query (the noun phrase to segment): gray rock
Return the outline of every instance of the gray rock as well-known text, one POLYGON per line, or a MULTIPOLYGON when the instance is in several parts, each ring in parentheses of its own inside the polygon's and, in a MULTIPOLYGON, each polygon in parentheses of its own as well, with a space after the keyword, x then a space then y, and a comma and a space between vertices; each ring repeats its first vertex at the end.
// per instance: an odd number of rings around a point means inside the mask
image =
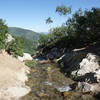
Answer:
POLYGON ((81 89, 83 93, 91 92, 95 94, 99 93, 100 91, 100 83, 91 84, 84 82, 78 82, 78 88, 80 88, 81 89))
POLYGON ((78 85, 78 89, 79 87, 82 91, 82 92, 86 93, 87 92, 91 92, 91 90, 92 86, 89 84, 85 82, 79 82, 78 85))
POLYGON ((55 48, 51 49, 51 51, 47 54, 47 58, 51 59, 51 60, 55 58, 59 58, 61 55, 61 53, 59 49, 55 48))
POLYGON ((60 58, 59 58, 58 62, 63 62, 65 67, 63 68, 65 68, 64 71, 69 74, 69 72, 71 76, 72 75, 74 79, 76 79, 79 83, 78 82, 78 87, 84 92, 92 92, 90 91, 94 92, 96 91, 97 93, 100 92, 100 87, 99 89, 100 85, 100 62, 99 64, 100 60, 100 57, 95 54, 91 53, 88 52, 90 51, 86 51, 84 50, 80 51, 79 48, 77 51, 76 49, 70 52, 67 52, 65 55, 60 58))

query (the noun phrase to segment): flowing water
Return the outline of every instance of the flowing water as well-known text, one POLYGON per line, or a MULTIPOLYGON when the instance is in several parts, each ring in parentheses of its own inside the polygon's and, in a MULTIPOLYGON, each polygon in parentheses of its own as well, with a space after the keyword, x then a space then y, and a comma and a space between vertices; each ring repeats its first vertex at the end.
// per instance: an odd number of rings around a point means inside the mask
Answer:
POLYGON ((76 89, 77 90, 72 90, 70 86, 70 84, 72 84, 75 82, 69 78, 65 77, 65 75, 61 73, 59 69, 56 64, 49 63, 47 64, 41 64, 40 66, 40 64, 36 66, 37 67, 31 69, 31 73, 28 75, 29 79, 29 81, 25 83, 31 88, 31 92, 25 96, 21 98, 23 99, 21 100, 97 100, 94 98, 89 94, 84 94, 80 91, 76 89))

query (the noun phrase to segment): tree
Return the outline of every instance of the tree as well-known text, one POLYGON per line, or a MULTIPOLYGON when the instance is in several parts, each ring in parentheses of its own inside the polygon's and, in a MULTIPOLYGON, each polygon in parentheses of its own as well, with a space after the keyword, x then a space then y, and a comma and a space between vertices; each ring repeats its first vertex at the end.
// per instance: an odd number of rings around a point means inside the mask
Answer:
POLYGON ((42 43, 46 44, 41 46, 43 47, 42 48, 44 48, 44 47, 50 49, 54 47, 58 47, 62 48, 62 47, 66 48, 64 47, 71 48, 78 48, 86 46, 97 43, 99 42, 100 44, 100 8, 94 8, 90 10, 85 10, 84 12, 80 9, 73 14, 67 21, 65 26, 64 26, 53 28, 52 29, 50 32, 50 33, 45 36, 44 35, 45 39, 42 37, 40 38, 46 41, 41 42, 43 41, 39 42, 42 43))
POLYGON ((46 46, 47 42, 48 42, 48 38, 46 34, 41 34, 39 37, 39 44, 41 47, 46 46))
POLYGON ((71 13, 71 7, 67 7, 64 5, 60 5, 62 6, 57 6, 56 8, 56 12, 60 14, 58 15, 62 15, 60 16, 64 15, 64 16, 71 13))
POLYGON ((48 17, 46 20, 46 24, 48 24, 53 23, 53 19, 52 21, 51 17, 48 17))

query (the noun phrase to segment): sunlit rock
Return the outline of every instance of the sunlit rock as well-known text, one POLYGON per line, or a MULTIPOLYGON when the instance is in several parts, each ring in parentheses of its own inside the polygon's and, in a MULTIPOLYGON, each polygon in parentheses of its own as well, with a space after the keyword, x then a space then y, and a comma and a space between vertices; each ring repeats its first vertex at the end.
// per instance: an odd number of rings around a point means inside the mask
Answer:
POLYGON ((19 56, 18 55, 18 60, 20 60, 22 62, 27 60, 31 60, 29 61, 33 60, 33 59, 29 53, 23 53, 23 57, 19 56))
POLYGON ((27 80, 28 82, 28 76, 26 75, 30 73, 30 69, 23 64, 25 63, 20 62, 18 59, 14 58, 10 55, 9 56, 6 52, 2 52, 0 55, 0 100, 20 100, 20 98, 30 92, 31 88, 30 90, 30 87, 26 86, 25 83, 27 80))
POLYGON ((77 73, 78 76, 81 76, 86 74, 87 73, 91 73, 89 72, 95 73, 98 68, 99 70, 100 67, 98 61, 97 56, 90 53, 88 55, 87 53, 86 59, 85 57, 79 65, 80 67, 77 73))
POLYGON ((7 37, 6 40, 7 43, 11 42, 13 39, 14 41, 14 39, 11 34, 8 34, 7 32, 6 37, 7 37))

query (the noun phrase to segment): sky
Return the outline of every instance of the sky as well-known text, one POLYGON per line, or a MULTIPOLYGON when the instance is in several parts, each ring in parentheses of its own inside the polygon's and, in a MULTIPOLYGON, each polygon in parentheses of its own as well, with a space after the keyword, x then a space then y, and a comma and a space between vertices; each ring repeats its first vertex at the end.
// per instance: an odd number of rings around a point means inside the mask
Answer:
POLYGON ((56 6, 64 5, 68 6, 72 6, 72 12, 74 12, 79 8, 86 9, 84 8, 91 9, 93 7, 100 7, 100 0, 0 0, 0 18, 1 18, 6 21, 6 24, 10 27, 19 27, 32 30, 36 32, 48 32, 48 31, 50 28, 60 26, 62 22, 66 20, 67 18, 67 17, 65 18, 61 16, 60 16, 55 12, 56 8, 56 6), (46 18, 49 18, 47 17, 51 17, 54 22, 50 25, 47 25, 45 22, 46 18))

